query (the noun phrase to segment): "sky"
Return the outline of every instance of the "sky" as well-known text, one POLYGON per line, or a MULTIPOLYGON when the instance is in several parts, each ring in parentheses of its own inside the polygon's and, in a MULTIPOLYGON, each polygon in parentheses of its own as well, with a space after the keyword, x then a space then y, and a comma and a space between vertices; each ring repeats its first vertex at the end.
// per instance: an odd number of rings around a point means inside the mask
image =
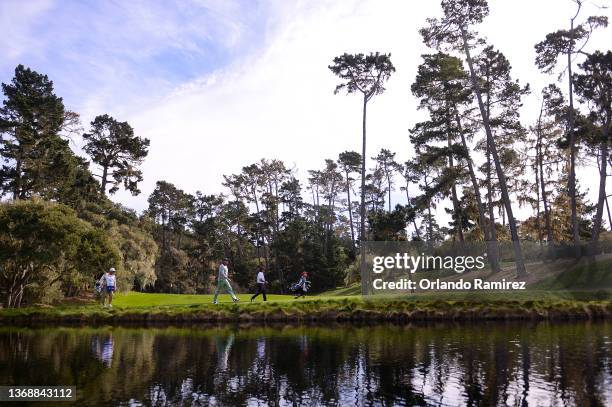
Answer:
MULTIPOLYGON (((136 135, 151 139, 150 153, 142 167, 144 177, 138 197, 120 190, 112 199, 138 211, 146 210, 148 197, 158 180, 166 180, 191 193, 199 190, 207 194, 225 192, 222 176, 240 172, 242 167, 265 158, 283 160, 305 182, 307 170, 322 168, 326 157, 335 159, 342 150, 361 150, 361 99, 355 95, 333 94, 337 81, 328 68, 334 56, 346 53, 390 52, 396 71, 387 84, 387 91, 370 102, 368 109, 368 156, 374 156, 382 147, 397 152, 397 161, 404 162, 413 157, 408 130, 426 117, 409 91, 423 53, 433 52, 424 46, 418 33, 427 18, 441 15, 439 1, 376 0, 242 1, 228 0, 148 1, 2 0, 0 4, 0 82, 10 82, 16 65, 20 63, 49 76, 68 109, 79 113, 85 130, 96 115, 107 113, 132 125, 136 135)), ((534 46, 549 32, 566 27, 575 7, 572 0, 489 0, 490 14, 478 31, 507 56, 513 67, 513 76, 533 89, 520 111, 524 126, 536 121, 540 100, 540 89, 558 77, 539 73, 534 64, 534 46)), ((582 15, 610 15, 611 0, 598 0, 586 2, 582 15)), ((612 28, 596 31, 588 49, 609 50, 612 28)), ((581 182, 593 197, 597 186, 592 169, 577 173, 581 182)), ((72 145, 79 152, 82 141, 76 138, 72 145)), ((400 200, 399 191, 392 199, 400 200)))

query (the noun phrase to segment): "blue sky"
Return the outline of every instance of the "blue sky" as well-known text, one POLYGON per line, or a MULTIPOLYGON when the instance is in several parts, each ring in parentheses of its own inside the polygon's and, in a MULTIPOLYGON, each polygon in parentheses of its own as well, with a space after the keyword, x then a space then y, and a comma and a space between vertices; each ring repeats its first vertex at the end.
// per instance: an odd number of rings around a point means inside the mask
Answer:
MULTIPOLYGON (((0 0, 0 81, 8 82, 19 62, 47 75, 54 81, 57 94, 63 97, 67 108, 80 113, 84 129, 96 115, 106 113, 132 124, 137 135, 151 139, 150 154, 143 166, 142 195, 135 197, 120 191, 112 198, 140 211, 146 208, 146 200, 158 180, 167 180, 190 192, 223 193, 222 175, 239 172, 242 167, 264 158, 281 158, 304 181, 309 169, 322 168, 325 158, 335 158, 344 150, 360 150, 360 98, 333 94, 336 80, 327 68, 334 56, 347 52, 390 51, 397 70, 388 83, 386 92, 371 101, 368 112, 368 154, 371 158, 382 147, 396 151, 400 163, 413 157, 407 131, 425 117, 409 90, 422 54, 427 52, 418 33, 427 17, 440 15, 439 1, 377 0, 250 0, 138 1, 0 0)), ((541 89, 557 77, 540 74, 535 66, 533 46, 549 32, 567 26, 574 4, 569 0, 490 0, 490 15, 479 29, 492 44, 507 56, 513 67, 513 76, 533 88, 520 111, 524 126, 532 125, 538 115, 541 89)), ((595 33, 590 48, 609 49, 611 28, 595 33)), ((596 191, 592 169, 578 174, 592 196, 596 191)), ((587 2, 583 15, 611 13, 587 2)), ((398 191, 393 202, 400 202, 403 194, 398 191)), ((437 211, 445 216, 442 204, 437 211)))
POLYGON ((56 89, 69 106, 80 107, 86 102, 86 109, 111 109, 117 105, 129 104, 132 109, 149 99, 162 96, 181 84, 221 68, 240 55, 261 44, 266 22, 264 6, 255 1, 236 2, 232 1, 99 1, 5 0, 0 3, 1 27, 8 27, 8 33, 0 41, 0 47, 6 57, 0 60, 0 78, 10 78, 16 64, 20 63, 47 74, 54 80, 56 89))

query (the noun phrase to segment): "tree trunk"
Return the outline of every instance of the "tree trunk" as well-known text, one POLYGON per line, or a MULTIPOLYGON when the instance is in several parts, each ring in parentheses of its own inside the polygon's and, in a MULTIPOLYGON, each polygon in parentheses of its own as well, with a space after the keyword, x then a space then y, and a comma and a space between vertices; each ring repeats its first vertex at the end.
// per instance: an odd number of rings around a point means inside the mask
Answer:
POLYGON ((330 227, 331 219, 331 212, 330 214, 331 206, 328 200, 326 217, 324 227, 323 229, 324 233, 324 255, 327 256, 328 252, 329 230, 330 232, 331 226, 330 227))
POLYGON ((17 295, 16 307, 19 308, 20 308, 22 303, 24 290, 24 285, 22 282, 19 287, 19 291, 17 295))
POLYGON ((261 246, 263 250, 265 264, 266 270, 269 270, 269 254, 265 244, 265 236, 261 226, 259 203, 257 195, 256 185, 253 185, 252 190, 255 206, 256 204, 257 224, 257 228, 258 232, 256 233, 256 237, 258 240, 258 248, 259 246, 259 239, 261 239, 261 246))
POLYGON ((550 217, 550 210, 548 206, 548 203, 546 191, 546 186, 543 169, 542 138, 541 131, 540 118, 538 121, 538 140, 537 145, 538 167, 540 183, 542 201, 543 205, 546 231, 548 245, 553 243, 552 231, 550 217))
MULTIPOLYGON (((242 232, 240 224, 238 222, 237 229, 236 243, 237 247, 237 254, 240 259, 242 259, 243 255, 242 245, 241 240, 242 232)), ((230 230, 231 232, 231 227, 230 230)))
POLYGON ((366 123, 367 103, 368 99, 366 94, 364 94, 363 104, 362 127, 362 157, 361 180, 361 185, 360 222, 360 261, 362 284, 362 292, 369 295, 370 287, 366 272, 366 256, 364 244, 366 239, 366 213, 365 190, 366 166, 366 123))
POLYGON ((491 239, 490 232, 486 220, 484 207, 482 200, 478 183, 465 137, 463 133, 460 119, 458 115, 456 115, 456 120, 459 131, 461 135, 462 145, 467 154, 466 159, 471 182, 474 190, 475 199, 476 199, 479 218, 479 224, 484 236, 487 247, 487 255, 491 266, 492 272, 496 273, 496 272, 500 271, 497 242, 491 239))
MULTIPOLYGON (((414 227, 417 238, 418 239, 420 240, 421 239, 419 230, 416 223, 416 215, 415 215, 412 220, 413 227, 414 227)), ((408 205, 410 205, 410 197, 408 187, 409 187, 409 183, 407 180, 406 185, 406 196, 408 205)))
POLYGON ((432 242, 433 238, 433 231, 432 220, 431 207, 429 202, 428 209, 428 242, 432 242))
POLYGON ((275 237, 276 239, 276 235, 279 233, 280 225, 279 204, 279 203, 278 180, 275 178, 274 184, 275 196, 274 194, 275 212, 275 237))
POLYGON ((611 214, 609 205, 608 200, 608 196, 606 196, 605 202, 607 211, 609 226, 611 229, 612 231, 612 216, 611 214))
POLYGON ((489 228, 492 241, 497 241, 497 233, 495 225, 495 217, 493 203, 493 192, 491 176, 492 164, 491 166, 490 150, 489 141, 487 140, 486 154, 487 168, 487 198, 489 217, 489 228))
POLYGON ((355 247, 355 240, 354 229, 352 213, 352 207, 350 191, 350 187, 349 174, 348 170, 345 171, 346 175, 346 189, 348 206, 349 218, 351 233, 352 248, 354 249, 355 247))
POLYGON ((542 247, 544 243, 541 241, 543 240, 542 235, 542 229, 540 219, 542 216, 540 212, 540 175, 538 171, 538 163, 537 146, 536 149, 536 160, 535 164, 536 186, 536 229, 538 233, 538 242, 540 245, 540 253, 542 253, 542 247))
POLYGON ((29 275, 29 267, 27 267, 20 272, 15 272, 7 290, 8 297, 6 303, 7 308, 19 308, 21 304, 23 296, 24 289, 24 285, 28 279, 29 275))
MULTIPOLYGON (((451 193, 453 208, 456 217, 459 218, 454 220, 459 223, 455 224, 456 228, 456 231, 458 235, 460 243, 462 243, 465 241, 463 232, 462 227, 460 206, 457 193, 455 181, 451 188, 451 193)), ((447 143, 449 148, 449 157, 448 155, 449 163, 449 167, 451 171, 454 171, 454 161, 452 156, 451 147, 452 147, 451 143, 450 134, 447 139, 447 143)))
POLYGON ((535 170, 536 192, 536 221, 537 239, 539 243, 540 247, 540 251, 542 251, 543 242, 543 238, 540 219, 541 219, 540 202, 540 179, 538 169, 538 162, 537 145, 536 148, 536 157, 535 170))
MULTIPOLYGON (((274 243, 278 235, 280 226, 279 225, 279 212, 278 181, 275 175, 274 184, 274 194, 275 216, 275 224, 273 234, 274 243)), ((274 261, 274 268, 276 273, 279 278, 281 288, 281 292, 285 291, 284 290, 284 283, 283 279, 282 272, 279 266, 278 255, 278 249, 273 245, 272 250, 274 261)))
POLYGON ((166 220, 165 209, 162 213, 162 248, 165 249, 166 249, 166 220))
MULTIPOLYGON (((568 125, 569 139, 570 164, 568 180, 568 192, 570 197, 571 215, 571 221, 573 242, 575 246, 575 253, 576 257, 580 257, 579 236, 579 228, 577 216, 577 203, 576 196, 575 173, 575 157, 576 153, 575 148, 574 117, 572 70, 572 41, 570 41, 569 49, 567 54, 568 66, 569 101, 568 125)), ((571 22, 570 33, 572 33, 574 28, 574 21, 572 18, 571 22)))
POLYGON ((388 186, 388 195, 389 199, 388 204, 388 211, 390 214, 391 210, 391 182, 390 173, 388 169, 386 169, 387 178, 388 186))
POLYGON ((100 191, 102 195, 105 195, 106 193, 106 189, 108 173, 108 165, 104 165, 103 167, 103 171, 101 181, 101 186, 100 191))
POLYGON ((20 158, 16 160, 15 171, 15 180, 13 192, 13 199, 16 200, 20 198, 21 190, 21 168, 22 162, 20 158))
POLYGON ((316 179, 316 186, 315 190, 316 194, 316 207, 314 212, 315 216, 315 221, 317 225, 317 227, 320 227, 321 219, 320 212, 320 208, 319 187, 319 179, 316 179))
POLYGON ((600 172, 599 190, 597 206, 595 218, 592 231, 591 239, 594 244, 592 248, 595 249, 596 243, 599 239, 601 228, 603 213, 603 208, 606 198, 607 163, 608 157, 608 131, 607 126, 604 130, 604 140, 601 145, 600 152, 601 163, 599 168, 600 172))
MULTIPOLYGON (((428 235, 427 242, 432 242, 433 238, 433 227, 432 223, 431 204, 431 199, 430 199, 427 204, 428 204, 428 235)), ((428 177, 427 173, 425 173, 424 177, 424 181, 426 189, 427 190, 429 186, 428 177)))
MULTIPOLYGON (((489 225, 490 231, 491 241, 497 241, 497 233, 496 228, 493 201, 493 193, 492 178, 491 173, 492 169, 490 151, 490 145, 487 139, 486 146, 486 152, 487 172, 486 176, 487 190, 487 195, 488 209, 490 221, 489 225)), ((487 117, 490 117, 490 95, 487 91, 486 98, 486 113, 487 117)), ((487 69, 487 83, 491 82, 490 81, 489 72, 487 69)))
POLYGON ((539 168, 540 170, 540 164, 543 160, 542 161, 541 148, 540 150, 542 136, 541 131, 541 119, 543 111, 543 103, 542 103, 538 119, 537 125, 537 129, 535 151, 535 160, 534 169, 536 180, 536 206, 537 210, 536 215, 536 220, 537 236, 540 247, 540 252, 542 252, 543 241, 543 237, 541 225, 541 219, 540 200, 541 202, 540 192, 541 188, 544 184, 544 179, 540 175, 539 168))
POLYGON ((509 223, 515 255, 517 277, 523 277, 526 273, 524 262, 515 219, 513 215, 509 193, 507 187, 505 175, 502 168, 491 130, 488 116, 485 110, 480 89, 473 65, 468 44, 467 33, 462 26, 462 36, 464 49, 470 72, 470 76, 474 92, 475 92, 481 114, 483 119, 483 123, 488 141, 490 145, 491 153, 494 161, 502 195, 502 199, 508 215, 509 223))

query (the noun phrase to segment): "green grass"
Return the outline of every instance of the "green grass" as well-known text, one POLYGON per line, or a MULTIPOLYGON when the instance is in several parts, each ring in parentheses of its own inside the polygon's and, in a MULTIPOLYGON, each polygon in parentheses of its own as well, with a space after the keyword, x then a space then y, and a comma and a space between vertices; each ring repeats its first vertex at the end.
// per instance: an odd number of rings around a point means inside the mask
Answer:
POLYGON ((0 324, 27 325, 33 323, 79 323, 84 324, 138 322, 254 322, 377 321, 444 320, 515 319, 560 319, 577 318, 581 319, 612 318, 612 302, 611 298, 595 300, 571 292, 555 293, 542 291, 520 296, 501 295, 495 292, 488 296, 477 297, 469 293, 446 293, 442 295, 382 296, 373 298, 328 296, 319 296, 295 300, 289 296, 272 296, 268 302, 249 303, 247 294, 241 296, 242 301, 235 305, 228 296, 221 297, 219 305, 213 305, 211 295, 194 296, 186 295, 130 293, 117 296, 115 305, 112 309, 104 308, 97 304, 75 305, 66 304, 54 307, 11 309, 0 310, 0 324))
POLYGON ((261 296, 253 303, 249 302, 251 294, 239 294, 240 302, 235 305, 228 294, 220 295, 218 305, 212 305, 213 295, 154 294, 133 292, 115 294, 112 309, 102 307, 93 301, 86 303, 63 303, 59 305, 0 310, 0 323, 27 324, 33 322, 71 322, 90 323, 145 322, 160 321, 167 322, 290 321, 381 320, 458 319, 499 319, 612 318, 612 261, 608 260, 593 268, 583 262, 571 264, 554 263, 550 265, 569 267, 562 272, 551 273, 549 269, 531 269, 531 276, 536 277, 527 291, 442 291, 393 294, 362 297, 360 283, 295 300, 291 295, 268 295, 268 302, 263 302, 261 296))
POLYGON ((612 289, 612 262, 609 261, 593 267, 586 265, 581 265, 571 269, 565 270, 557 275, 544 278, 533 286, 536 288, 547 290, 561 290, 569 288, 576 290, 597 290, 612 289))
POLYGON ((320 296, 334 297, 339 296, 361 296, 361 283, 355 283, 346 287, 342 287, 322 293, 320 296))
MULTIPOLYGON (((507 292, 425 292, 413 294, 380 295, 364 299, 369 302, 384 301, 465 301, 494 303, 501 301, 523 301, 546 300, 550 301, 563 300, 579 301, 600 300, 612 300, 612 292, 608 291, 535 290, 507 292)), ((212 303, 214 295, 192 295, 130 292, 116 294, 113 303, 114 308, 122 310, 205 306, 215 307, 212 303)), ((267 296, 267 304, 276 304, 280 307, 290 309, 296 304, 315 301, 342 301, 360 302, 364 301, 360 293, 360 285, 353 285, 347 288, 328 291, 317 295, 296 299, 290 295, 280 295, 272 294, 267 296)), ((260 295, 252 304, 250 300, 251 294, 237 294, 240 301, 236 306, 241 307, 256 307, 263 302, 260 295)), ((219 295, 219 306, 235 305, 228 294, 219 295)), ((89 305, 76 307, 99 308, 95 303, 89 305)), ((65 310, 76 306, 66 305, 65 310)))
MULTIPOLYGON (((127 308, 158 307, 170 306, 201 305, 212 304, 213 299, 213 295, 195 295, 173 294, 149 293, 129 292, 131 293, 118 293, 113 300, 113 306, 119 308, 127 308)), ((283 302, 293 300, 293 296, 272 294, 267 296, 268 301, 283 302)), ((219 303, 232 303, 231 296, 224 294, 218 297, 219 303)), ((252 294, 238 294, 241 303, 250 303, 250 298, 252 294)), ((262 298, 261 295, 254 301, 261 302, 262 298)))

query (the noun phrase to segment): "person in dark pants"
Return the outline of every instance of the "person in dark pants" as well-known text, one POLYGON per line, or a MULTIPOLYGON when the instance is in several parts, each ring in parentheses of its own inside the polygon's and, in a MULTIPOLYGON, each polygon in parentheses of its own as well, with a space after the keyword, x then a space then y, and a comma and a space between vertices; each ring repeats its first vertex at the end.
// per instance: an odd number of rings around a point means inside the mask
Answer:
POLYGON ((257 291, 251 298, 251 302, 261 293, 263 297, 263 301, 267 301, 266 292, 266 287, 265 289, 266 282, 262 266, 259 266, 259 267, 256 279, 257 287, 257 291))

